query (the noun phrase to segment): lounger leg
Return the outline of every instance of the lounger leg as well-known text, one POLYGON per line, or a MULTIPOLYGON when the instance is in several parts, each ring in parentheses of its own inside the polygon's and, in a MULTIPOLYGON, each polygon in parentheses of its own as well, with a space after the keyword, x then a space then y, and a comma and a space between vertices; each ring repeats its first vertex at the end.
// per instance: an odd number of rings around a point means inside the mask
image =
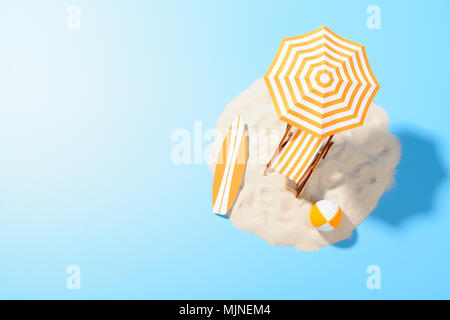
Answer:
POLYGON ((307 175, 303 180, 299 186, 296 194, 296 198, 298 198, 301 193, 306 185, 307 182, 312 174, 312 172, 314 171, 310 170, 307 175))
POLYGON ((335 142, 330 142, 327 146, 326 150, 324 150, 324 155, 323 153, 322 159, 325 159, 329 151, 334 143, 335 142))
POLYGON ((313 172, 322 158, 323 158, 324 160, 327 155, 329 150, 334 143, 334 142, 331 141, 333 137, 333 134, 327 141, 326 145, 323 149, 318 155, 316 159, 311 165, 308 169, 307 174, 304 179, 302 179, 300 185, 299 183, 298 190, 296 195, 297 199, 305 187, 313 172))
POLYGON ((289 124, 288 124, 285 132, 280 142, 279 146, 278 146, 269 162, 267 163, 266 168, 264 172, 264 175, 266 175, 269 168, 273 161, 283 149, 286 143, 290 137, 289 134, 290 131, 292 126, 289 124))

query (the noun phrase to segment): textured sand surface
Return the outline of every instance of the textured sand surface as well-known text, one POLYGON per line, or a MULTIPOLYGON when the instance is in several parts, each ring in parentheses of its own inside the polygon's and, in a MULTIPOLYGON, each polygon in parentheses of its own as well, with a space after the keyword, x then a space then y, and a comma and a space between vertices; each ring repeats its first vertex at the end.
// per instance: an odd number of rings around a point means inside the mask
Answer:
MULTIPOLYGON (((352 232, 373 210, 382 194, 392 185, 394 172, 400 157, 400 146, 396 138, 390 133, 387 114, 380 106, 372 105, 363 126, 335 135, 333 140, 335 144, 331 149, 326 159, 321 161, 310 180, 300 199, 296 199, 294 195, 287 185, 289 181, 277 173, 271 172, 268 176, 263 175, 265 164, 275 149, 287 125, 278 119, 263 79, 259 80, 229 103, 217 120, 217 129, 223 133, 227 130, 236 115, 240 114, 247 125, 249 157, 241 188, 234 205, 229 213, 230 220, 237 228, 250 232, 275 245, 294 246, 300 250, 313 250, 348 238, 352 232), (312 227, 309 218, 309 213, 313 203, 323 199, 335 201, 343 209, 343 218, 341 224, 336 230, 329 232, 319 232, 312 227)), ((217 152, 222 140, 222 136, 217 136, 211 148, 211 159, 217 159, 217 152)), ((214 170, 215 163, 210 163, 210 169, 214 170)))

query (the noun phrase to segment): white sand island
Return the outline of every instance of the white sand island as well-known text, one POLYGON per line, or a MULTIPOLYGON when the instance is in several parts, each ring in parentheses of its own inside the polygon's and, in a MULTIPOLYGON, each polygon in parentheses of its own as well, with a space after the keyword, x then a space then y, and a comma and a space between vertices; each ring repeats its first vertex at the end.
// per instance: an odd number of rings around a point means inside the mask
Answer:
MULTIPOLYGON (((380 107, 372 104, 363 126, 336 134, 333 140, 335 144, 331 149, 326 159, 320 162, 299 199, 295 195, 288 186, 290 182, 282 176, 274 172, 264 176, 265 165, 277 146, 286 128, 286 124, 278 119, 271 99, 263 79, 259 79, 249 88, 243 92, 227 105, 217 122, 217 129, 224 134, 234 118, 239 114, 247 125, 249 151, 249 156, 240 191, 235 202, 228 215, 232 223, 238 228, 255 234, 271 244, 285 246, 294 246, 300 250, 313 250, 348 238, 352 232, 374 209, 380 197, 393 183, 393 176, 400 157, 400 146, 396 138, 390 133, 387 113, 380 107), (315 202, 323 199, 332 200, 341 206, 343 213, 342 222, 336 230, 328 232, 319 232, 312 227, 309 218, 310 209, 315 202)), ((217 153, 223 137, 217 136, 211 148, 211 159, 217 159, 217 153)), ((209 168, 213 171, 216 163, 212 162, 209 168)))

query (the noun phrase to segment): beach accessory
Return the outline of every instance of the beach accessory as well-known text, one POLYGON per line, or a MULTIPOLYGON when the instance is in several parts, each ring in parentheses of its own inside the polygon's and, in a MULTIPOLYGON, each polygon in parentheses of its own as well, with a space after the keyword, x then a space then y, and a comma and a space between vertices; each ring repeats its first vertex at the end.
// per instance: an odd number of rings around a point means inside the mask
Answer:
POLYGON ((297 183, 297 198, 321 159, 326 156, 333 143, 332 139, 334 134, 362 125, 368 110, 379 87, 369 65, 364 46, 341 37, 325 27, 321 28, 300 36, 283 39, 276 55, 264 78, 279 118, 288 123, 285 133, 272 158, 267 165, 265 174, 270 167, 297 183))
POLYGON ((231 206, 234 202, 240 186, 248 156, 247 151, 247 140, 245 132, 245 126, 239 114, 234 120, 228 130, 221 147, 216 164, 213 183, 213 212, 220 215, 226 215, 231 206))
POLYGON ((287 134, 267 166, 266 170, 270 167, 296 183, 297 188, 297 192, 296 196, 298 197, 305 186, 311 175, 321 159, 326 157, 328 151, 334 143, 331 141, 332 137, 321 139, 296 128, 291 132, 291 126, 288 124, 287 134))
POLYGON ((340 223, 342 218, 342 214, 341 210, 339 206, 333 202, 329 200, 321 200, 314 204, 311 210, 310 215, 311 223, 317 230, 326 232, 334 230, 338 227, 340 223))

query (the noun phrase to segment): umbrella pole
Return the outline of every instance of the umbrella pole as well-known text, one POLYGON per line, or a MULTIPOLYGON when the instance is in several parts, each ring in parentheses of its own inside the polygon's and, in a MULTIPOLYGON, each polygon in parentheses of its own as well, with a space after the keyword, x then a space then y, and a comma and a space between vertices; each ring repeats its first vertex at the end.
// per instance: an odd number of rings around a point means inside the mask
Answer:
POLYGON ((288 124, 286 129, 285 133, 282 138, 279 145, 275 151, 272 157, 268 163, 267 164, 264 173, 264 175, 266 175, 269 168, 272 163, 277 156, 283 149, 287 141, 290 137, 289 133, 292 127, 292 125, 288 124))
POLYGON ((298 198, 301 193, 306 185, 313 172, 317 166, 321 159, 325 159, 330 149, 334 143, 334 142, 331 141, 333 137, 333 135, 331 135, 327 141, 325 146, 322 151, 318 154, 314 162, 313 162, 305 173, 306 175, 298 186, 298 188, 296 196, 298 198))

